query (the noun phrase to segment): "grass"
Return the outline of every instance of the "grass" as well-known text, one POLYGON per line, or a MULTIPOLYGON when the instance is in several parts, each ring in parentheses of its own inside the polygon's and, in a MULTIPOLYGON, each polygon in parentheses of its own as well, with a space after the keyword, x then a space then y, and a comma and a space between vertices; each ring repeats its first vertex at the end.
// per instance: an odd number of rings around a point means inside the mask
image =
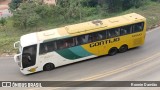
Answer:
POLYGON ((19 40, 21 35, 25 34, 42 30, 45 30, 54 28, 64 26, 70 24, 82 22, 98 19, 101 19, 110 17, 117 16, 130 13, 137 13, 142 15, 146 17, 147 19, 147 28, 149 29, 154 27, 160 25, 160 3, 151 2, 139 8, 133 8, 123 12, 108 14, 106 16, 98 15, 93 15, 89 17, 82 18, 82 20, 76 20, 78 21, 73 20, 69 23, 60 22, 56 22, 48 23, 48 20, 44 20, 43 22, 40 22, 39 26, 38 26, 35 28, 29 28, 26 30, 20 29, 16 29, 18 28, 13 27, 12 23, 12 19, 10 17, 7 21, 6 27, 4 28, 0 27, 0 55, 4 54, 5 53, 14 53, 17 51, 13 48, 13 44, 14 42, 19 40), (5 32, 4 30, 5 29, 5 32))

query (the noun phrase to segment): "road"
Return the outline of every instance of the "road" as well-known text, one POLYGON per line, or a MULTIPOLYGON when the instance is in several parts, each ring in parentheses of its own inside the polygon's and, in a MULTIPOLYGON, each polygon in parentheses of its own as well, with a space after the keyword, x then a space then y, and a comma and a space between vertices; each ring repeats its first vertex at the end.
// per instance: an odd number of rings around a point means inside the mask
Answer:
MULTIPOLYGON (((140 47, 130 50, 124 53, 118 54, 114 56, 105 56, 86 61, 77 63, 74 64, 61 67, 49 72, 42 72, 30 75, 24 76, 26 75, 21 74, 18 68, 18 65, 13 61, 13 57, 1 57, 0 60, 0 67, 1 75, 0 80, 3 81, 75 81, 79 80, 84 81, 160 81, 160 39, 159 41, 160 33, 160 27, 155 29, 148 32, 147 31, 146 41, 144 45, 140 47)), ((96 89, 103 90, 109 89, 114 90, 143 90, 160 90, 160 88, 135 88, 131 87, 133 88, 86 88, 84 89, 94 90, 92 89, 98 90, 96 89)), ((63 89, 74 90, 80 90, 83 88, 47 88, 47 90, 63 89)), ((38 89, 26 89, 29 90, 40 90, 38 89)))

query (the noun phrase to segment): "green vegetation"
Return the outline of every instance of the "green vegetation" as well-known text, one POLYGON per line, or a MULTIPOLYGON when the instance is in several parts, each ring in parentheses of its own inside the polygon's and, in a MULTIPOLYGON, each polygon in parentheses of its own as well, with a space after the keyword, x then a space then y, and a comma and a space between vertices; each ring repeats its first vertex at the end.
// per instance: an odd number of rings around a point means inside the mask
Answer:
POLYGON ((156 27, 154 26, 156 25, 160 25, 160 4, 160 0, 56 0, 58 1, 56 6, 43 4, 44 3, 40 0, 33 0, 29 2, 26 1, 28 0, 23 0, 26 2, 22 2, 22 0, 11 0, 13 1, 10 4, 10 10, 12 11, 13 15, 12 17, 5 19, 1 19, 0 22, 0 54, 5 53, 15 53, 15 51, 13 48, 13 43, 19 39, 21 35, 33 32, 45 30, 63 26, 70 24, 78 23, 92 20, 96 19, 100 19, 107 18, 120 15, 131 13, 133 12, 138 13, 146 17, 147 19, 147 24, 148 28, 156 27))

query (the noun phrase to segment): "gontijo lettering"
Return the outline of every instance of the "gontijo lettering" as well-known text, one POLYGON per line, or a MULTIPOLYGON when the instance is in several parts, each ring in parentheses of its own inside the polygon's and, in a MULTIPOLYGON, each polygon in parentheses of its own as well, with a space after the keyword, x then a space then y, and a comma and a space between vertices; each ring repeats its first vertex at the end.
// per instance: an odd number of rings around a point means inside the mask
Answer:
POLYGON ((121 40, 119 39, 121 38, 117 37, 113 39, 109 39, 105 40, 92 43, 90 45, 91 49, 93 47, 104 45, 111 43, 117 42, 121 40))

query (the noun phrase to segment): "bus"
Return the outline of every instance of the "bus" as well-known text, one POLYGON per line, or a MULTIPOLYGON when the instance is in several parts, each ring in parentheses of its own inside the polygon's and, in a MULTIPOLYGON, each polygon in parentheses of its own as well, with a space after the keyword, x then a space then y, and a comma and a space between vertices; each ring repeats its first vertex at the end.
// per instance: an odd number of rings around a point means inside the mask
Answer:
POLYGON ((14 61, 19 64, 20 70, 23 74, 29 74, 41 71, 48 71, 52 70, 57 67, 89 59, 104 55, 108 55, 112 56, 118 53, 118 52, 122 53, 127 51, 129 49, 143 45, 145 41, 146 29, 146 18, 136 13, 131 13, 129 14, 123 15, 115 17, 104 19, 95 20, 82 23, 75 24, 73 25, 69 25, 62 27, 44 31, 36 32, 24 35, 20 37, 20 41, 15 42, 14 44, 14 48, 18 49, 19 53, 14 56, 14 61))

